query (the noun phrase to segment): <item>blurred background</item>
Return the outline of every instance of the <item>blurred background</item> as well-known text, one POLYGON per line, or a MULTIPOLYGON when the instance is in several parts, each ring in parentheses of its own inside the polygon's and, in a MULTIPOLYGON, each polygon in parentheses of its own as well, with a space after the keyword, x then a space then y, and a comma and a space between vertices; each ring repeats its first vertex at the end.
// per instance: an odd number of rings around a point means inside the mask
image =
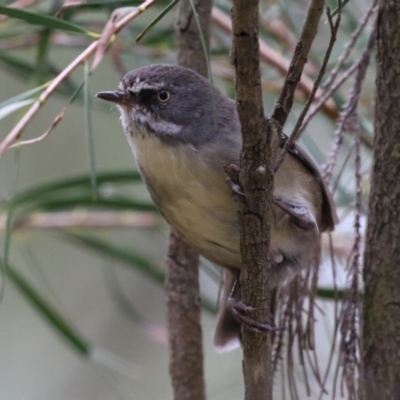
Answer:
MULTIPOLYGON (((170 2, 159 1, 123 29, 96 70, 90 75, 88 65, 79 66, 56 91, 30 122, 20 140, 34 139, 46 132, 63 107, 68 107, 57 125, 44 140, 8 150, 0 160, 0 254, 3 266, 0 311, 0 400, 167 399, 172 397, 168 372, 168 354, 163 287, 164 259, 169 230, 156 211, 137 173, 133 157, 124 137, 116 108, 95 98, 95 92, 116 89, 122 73, 143 65, 176 62, 173 28, 177 10, 173 7, 136 45, 135 38, 170 2)), ((0 140, 11 131, 43 88, 36 89, 55 77, 94 40, 87 32, 101 33, 113 9, 124 15, 140 2, 100 0, 65 8, 61 18, 88 31, 80 33, 49 25, 48 21, 36 21, 32 16, 0 16, 0 140)), ((331 365, 326 387, 331 397, 337 349, 329 356, 340 301, 335 301, 334 286, 344 289, 346 282, 346 262, 352 248, 355 191, 353 135, 345 133, 331 182, 341 222, 333 235, 336 282, 332 276, 331 256, 324 257, 320 272, 320 294, 316 319, 316 352, 321 370, 331 365)), ((241 351, 216 355, 210 341, 216 305, 220 270, 202 259, 201 280, 204 307, 203 326, 207 394, 210 399, 243 399, 241 351)), ((305 0, 262 1, 261 38, 281 57, 289 61, 309 2, 305 0)), ((211 30, 211 66, 214 84, 229 96, 234 97, 233 70, 229 62, 231 35, 214 19, 211 30)), ((312 121, 301 139, 302 145, 322 169, 334 143, 337 113, 321 111, 312 121)), ((364 199, 368 194, 368 179, 371 157, 374 71, 371 67, 362 93, 360 114, 363 136, 361 173, 364 199)), ((366 0, 355 0, 344 7, 341 25, 328 70, 336 64, 370 5, 366 0)), ((262 61, 265 112, 270 114, 283 80, 282 72, 273 65, 262 61)), ((329 39, 329 27, 324 16, 305 71, 310 78, 316 77, 329 39)), ((306 377, 297 360, 294 373, 299 382, 299 398, 319 399, 320 391, 312 377, 306 377)), ((60 0, 27 1, 28 9, 45 16, 54 15, 63 6, 60 0)), ((344 71, 361 55, 371 29, 368 23, 340 71, 344 71)), ((298 91, 294 108, 285 130, 289 135, 304 104, 304 94, 298 91)), ((350 80, 332 97, 333 110, 340 110, 351 86, 350 80)), ((230 1, 218 0, 214 5, 229 19, 230 1)), ((276 399, 283 398, 280 370, 276 382, 276 399)), ((324 240, 327 256, 329 247, 327 236, 324 240)), ((337 2, 327 1, 333 11, 337 2)))

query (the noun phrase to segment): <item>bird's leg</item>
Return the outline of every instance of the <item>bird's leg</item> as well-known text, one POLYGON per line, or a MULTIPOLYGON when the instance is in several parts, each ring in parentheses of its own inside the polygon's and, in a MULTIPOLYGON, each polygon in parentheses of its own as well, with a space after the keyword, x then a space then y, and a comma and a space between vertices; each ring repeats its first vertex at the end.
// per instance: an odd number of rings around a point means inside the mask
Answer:
POLYGON ((227 308, 232 314, 239 323, 244 326, 248 329, 259 333, 267 331, 275 331, 280 330, 283 328, 278 328, 266 323, 259 322, 252 318, 249 314, 256 309, 243 303, 240 298, 240 289, 239 276, 234 283, 230 296, 227 301, 227 308))
POLYGON ((300 205, 292 204, 280 198, 274 197, 272 202, 290 216, 294 223, 296 225, 300 228, 306 230, 317 229, 318 232, 318 226, 314 217, 310 211, 306 206, 300 205))

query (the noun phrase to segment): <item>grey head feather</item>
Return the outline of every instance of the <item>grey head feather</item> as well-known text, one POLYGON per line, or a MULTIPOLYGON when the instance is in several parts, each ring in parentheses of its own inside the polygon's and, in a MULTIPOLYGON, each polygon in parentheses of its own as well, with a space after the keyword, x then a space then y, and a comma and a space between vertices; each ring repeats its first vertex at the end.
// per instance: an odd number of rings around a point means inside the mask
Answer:
POLYGON ((240 134, 239 123, 234 102, 226 97, 217 89, 212 86, 209 81, 192 70, 174 65, 151 65, 136 69, 126 74, 121 80, 119 88, 136 98, 132 118, 136 124, 139 132, 143 134, 154 134, 165 143, 170 145, 187 144, 199 147, 210 142, 224 140, 224 136, 232 136, 232 129, 240 134), (160 102, 157 98, 157 93, 161 90, 167 90, 171 95, 168 101, 160 102))

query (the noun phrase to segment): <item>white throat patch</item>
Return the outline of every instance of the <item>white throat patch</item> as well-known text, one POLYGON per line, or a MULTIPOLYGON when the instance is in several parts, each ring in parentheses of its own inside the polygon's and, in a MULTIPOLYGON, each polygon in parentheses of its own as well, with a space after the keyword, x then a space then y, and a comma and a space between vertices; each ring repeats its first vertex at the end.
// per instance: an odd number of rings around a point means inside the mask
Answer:
POLYGON ((182 127, 172 122, 165 121, 160 119, 151 112, 142 107, 128 109, 123 106, 118 106, 121 113, 121 120, 125 130, 125 132, 129 132, 131 136, 138 135, 142 136, 144 135, 153 134, 149 130, 153 131, 157 137, 174 136, 179 135, 182 129, 182 127))

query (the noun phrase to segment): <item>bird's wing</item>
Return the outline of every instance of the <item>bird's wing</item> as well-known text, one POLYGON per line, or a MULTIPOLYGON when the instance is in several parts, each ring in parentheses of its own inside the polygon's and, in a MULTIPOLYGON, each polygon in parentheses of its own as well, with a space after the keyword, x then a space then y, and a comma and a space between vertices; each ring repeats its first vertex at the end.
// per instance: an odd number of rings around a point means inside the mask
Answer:
MULTIPOLYGON (((321 188, 322 195, 321 226, 321 232, 328 231, 332 231, 335 225, 338 221, 338 218, 336 214, 336 210, 331 193, 329 189, 325 183, 321 175, 317 166, 311 159, 300 147, 293 143, 287 149, 290 154, 302 162, 305 167, 309 170, 319 183, 321 188)), ((282 132, 280 140, 280 147, 283 148, 289 137, 282 132)))

